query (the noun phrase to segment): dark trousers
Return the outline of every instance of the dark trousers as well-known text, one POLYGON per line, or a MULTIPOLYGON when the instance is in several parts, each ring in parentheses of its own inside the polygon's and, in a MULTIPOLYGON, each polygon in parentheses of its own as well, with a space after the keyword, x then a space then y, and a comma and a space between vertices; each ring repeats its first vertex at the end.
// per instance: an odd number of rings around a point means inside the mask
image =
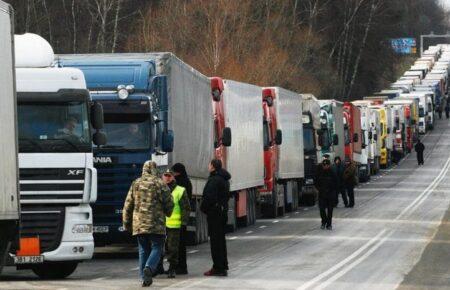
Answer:
POLYGON ((167 228, 167 243, 166 241, 167 249, 167 254, 166 252, 168 263, 169 261, 170 266, 169 270, 175 270, 178 265, 179 242, 180 240, 180 229, 177 229, 167 228))
POLYGON ((424 163, 424 161, 423 152, 421 152, 419 153, 418 151, 417 156, 418 165, 423 165, 424 163))
POLYGON ((347 193, 349 200, 349 204, 347 204, 351 207, 353 207, 355 203, 354 198, 354 186, 352 185, 347 185, 346 188, 347 193))
POLYGON ((178 257, 178 266, 177 268, 178 270, 187 271, 187 265, 186 250, 186 246, 187 230, 186 226, 182 226, 180 230, 179 250, 178 257))
POLYGON ((349 205, 348 204, 348 200, 346 191, 344 187, 340 187, 342 188, 337 189, 336 196, 336 202, 335 206, 337 206, 339 203, 339 195, 341 195, 345 206, 349 205))
POLYGON ((321 198, 320 197, 319 202, 320 213, 322 221, 322 225, 331 226, 332 224, 332 219, 333 213, 334 203, 333 199, 329 198, 321 198))
POLYGON ((209 214, 207 218, 208 226, 208 230, 210 238, 210 242, 211 252, 213 263, 213 268, 215 271, 222 272, 228 270, 228 266, 227 251, 225 235, 226 218, 226 214, 209 214))

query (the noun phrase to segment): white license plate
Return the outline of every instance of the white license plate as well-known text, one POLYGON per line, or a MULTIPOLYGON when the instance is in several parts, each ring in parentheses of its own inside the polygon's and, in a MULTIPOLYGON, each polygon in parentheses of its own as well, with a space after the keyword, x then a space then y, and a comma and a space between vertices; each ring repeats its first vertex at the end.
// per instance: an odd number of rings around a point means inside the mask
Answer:
POLYGON ((96 233, 108 233, 109 231, 109 226, 94 226, 93 228, 93 232, 96 233))
POLYGON ((15 256, 14 259, 14 263, 17 264, 37 264, 42 263, 44 262, 44 258, 41 254, 40 256, 15 256))

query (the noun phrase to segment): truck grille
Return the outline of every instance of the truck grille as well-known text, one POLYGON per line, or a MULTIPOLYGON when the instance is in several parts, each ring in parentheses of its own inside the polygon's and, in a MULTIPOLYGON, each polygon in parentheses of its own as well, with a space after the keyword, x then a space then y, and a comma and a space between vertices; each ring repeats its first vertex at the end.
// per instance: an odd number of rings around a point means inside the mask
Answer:
POLYGON ((310 156, 310 158, 309 159, 305 159, 305 178, 314 178, 315 174, 317 161, 316 160, 315 156, 310 156))
POLYGON ((20 171, 20 196, 22 204, 27 204, 47 202, 54 203, 79 203, 83 200, 84 188, 85 172, 84 168, 22 168, 20 171))
POLYGON ((137 178, 141 176, 142 170, 142 164, 117 164, 112 167, 107 168, 97 167, 98 177, 98 195, 97 202, 118 202, 123 203, 125 199, 132 182, 137 178))
POLYGON ((39 237, 41 252, 48 252, 57 249, 60 244, 64 228, 65 216, 65 211, 63 206, 43 206, 21 205, 21 237, 39 237))

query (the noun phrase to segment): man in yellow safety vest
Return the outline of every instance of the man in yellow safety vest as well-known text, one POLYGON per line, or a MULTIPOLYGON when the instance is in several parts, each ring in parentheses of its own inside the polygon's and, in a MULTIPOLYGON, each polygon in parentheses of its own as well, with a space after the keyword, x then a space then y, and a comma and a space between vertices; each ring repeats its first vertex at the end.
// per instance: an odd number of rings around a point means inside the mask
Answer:
POLYGON ((178 263, 178 259, 180 236, 180 230, 182 226, 186 226, 189 220, 190 212, 190 205, 188 196, 185 188, 177 185, 175 179, 174 174, 171 170, 167 170, 163 175, 163 180, 171 190, 174 206, 171 217, 166 217, 167 253, 167 258, 169 263, 168 278, 175 278, 175 273, 178 263))

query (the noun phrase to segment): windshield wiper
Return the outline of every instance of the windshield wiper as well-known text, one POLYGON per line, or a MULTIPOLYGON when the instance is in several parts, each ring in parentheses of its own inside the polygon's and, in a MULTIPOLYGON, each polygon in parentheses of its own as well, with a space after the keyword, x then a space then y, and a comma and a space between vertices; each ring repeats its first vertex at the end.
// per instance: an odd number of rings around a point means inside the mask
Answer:
POLYGON ((39 152, 42 152, 42 148, 39 144, 39 143, 30 138, 19 138, 19 145, 20 147, 20 142, 23 141, 29 142, 31 144, 39 150, 39 152))

